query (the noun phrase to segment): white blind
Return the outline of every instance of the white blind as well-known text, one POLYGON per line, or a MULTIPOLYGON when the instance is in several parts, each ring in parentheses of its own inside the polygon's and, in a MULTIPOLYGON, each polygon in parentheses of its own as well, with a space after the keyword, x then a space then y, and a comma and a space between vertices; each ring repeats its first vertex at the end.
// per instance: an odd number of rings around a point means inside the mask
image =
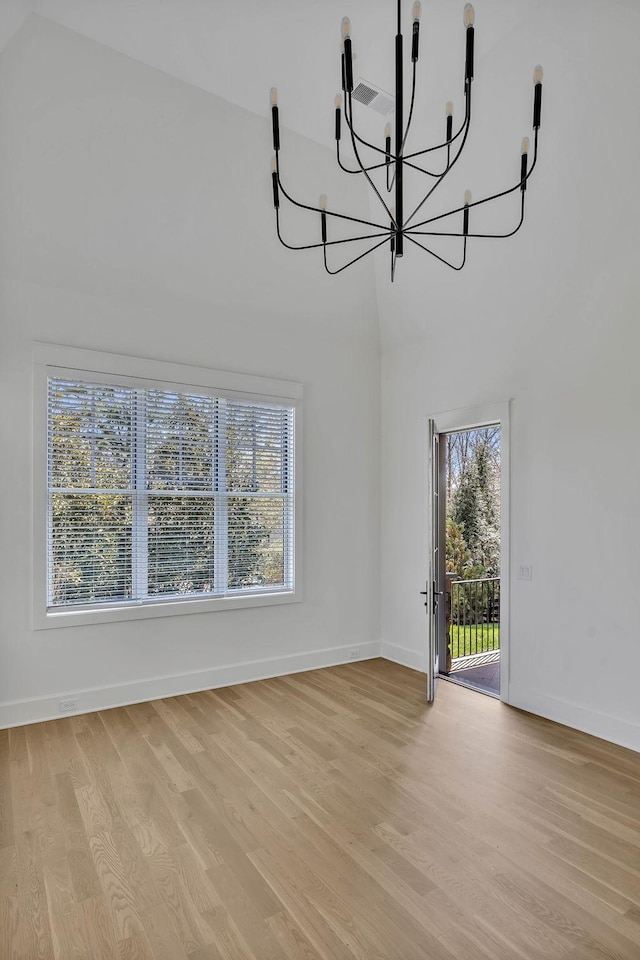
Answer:
POLYGON ((277 582, 287 580, 286 561, 288 550, 287 542, 291 536, 290 515, 288 510, 290 477, 288 453, 292 448, 291 425, 286 411, 282 408, 231 402, 227 405, 225 430, 226 440, 226 498, 228 537, 228 580, 230 588, 240 590, 251 585, 254 576, 252 558, 258 551, 262 551, 264 576, 270 581, 277 582))
POLYGON ((215 596, 293 589, 293 464, 294 408, 284 405, 247 402, 166 390, 152 390, 50 378, 48 392, 48 607, 158 601, 163 598, 215 596))

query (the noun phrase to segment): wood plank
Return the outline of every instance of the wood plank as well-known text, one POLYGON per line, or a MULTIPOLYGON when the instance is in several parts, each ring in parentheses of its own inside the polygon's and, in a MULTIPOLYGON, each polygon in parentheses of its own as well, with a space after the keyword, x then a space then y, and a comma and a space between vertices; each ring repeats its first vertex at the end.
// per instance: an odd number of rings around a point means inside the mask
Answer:
POLYGON ((152 702, 0 732, 0 958, 55 960, 634 960, 640 956, 640 756, 452 685, 441 685, 433 707, 424 703, 424 676, 397 665, 373 660, 152 702))

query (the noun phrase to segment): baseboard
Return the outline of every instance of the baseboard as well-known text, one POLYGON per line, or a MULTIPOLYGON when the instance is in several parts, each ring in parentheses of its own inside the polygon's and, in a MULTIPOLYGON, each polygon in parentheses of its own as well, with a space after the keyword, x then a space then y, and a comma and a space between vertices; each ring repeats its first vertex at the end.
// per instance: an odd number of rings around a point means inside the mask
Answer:
MULTIPOLYGON (((0 729, 40 722, 158 699, 307 671, 356 661, 349 656, 354 646, 342 646, 264 660, 233 664, 196 671, 127 682, 121 684, 61 692, 55 695, 9 702, 0 705, 0 729), (60 700, 77 700, 77 709, 62 714, 59 709, 60 700)), ((357 643, 359 661, 380 657, 379 642, 363 643, 357 643)))
MULTIPOLYGON (((509 689, 509 705, 635 751, 640 752, 640 725, 585 708, 570 702, 528 691, 522 691, 511 681, 509 689)), ((425 654, 382 640, 380 646, 380 656, 391 661, 421 672, 426 672, 425 654)))
POLYGON ((380 645, 380 656, 386 659, 399 664, 424 673, 426 672, 426 653, 417 651, 394 644, 383 640, 380 645))
MULTIPOLYGON (((349 657, 352 646, 340 646, 288 656, 208 668, 204 670, 132 681, 122 684, 62 692, 52 696, 27 699, 0 704, 0 729, 24 725, 174 696, 333 666, 354 661, 349 657), (61 715, 58 702, 64 699, 78 700, 78 709, 61 715)), ((640 726, 563 700, 521 690, 512 682, 509 701, 512 706, 630 749, 640 752, 640 726)), ((421 672, 425 672, 424 654, 386 641, 358 644, 358 661, 380 657, 421 672)))
POLYGON ((509 703, 512 706, 624 747, 640 752, 640 725, 601 713, 570 702, 529 691, 522 691, 511 681, 509 703))

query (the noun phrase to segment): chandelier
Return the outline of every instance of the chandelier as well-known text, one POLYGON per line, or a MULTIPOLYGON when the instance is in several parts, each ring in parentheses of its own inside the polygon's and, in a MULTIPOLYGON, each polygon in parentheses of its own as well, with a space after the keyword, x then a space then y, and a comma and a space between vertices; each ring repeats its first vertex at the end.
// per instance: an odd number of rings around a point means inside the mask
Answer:
POLYGON ((322 194, 317 207, 296 201, 285 188, 281 179, 279 113, 277 90, 271 89, 271 106, 273 139, 272 182, 277 234, 281 243, 289 250, 321 249, 327 274, 338 274, 385 244, 390 248, 390 280, 394 280, 397 259, 404 256, 406 240, 454 270, 461 271, 466 261, 468 238, 507 238, 518 232, 524 221, 527 182, 536 164, 542 100, 542 67, 536 66, 534 73, 533 123, 533 160, 529 167, 529 137, 522 140, 519 178, 515 185, 496 194, 473 202, 470 191, 465 192, 463 205, 424 220, 416 220, 420 211, 457 162, 466 144, 471 124, 472 85, 474 77, 474 10, 469 2, 464 7, 464 21, 466 44, 464 90, 464 118, 459 129, 453 133, 453 104, 446 104, 446 138, 442 143, 407 154, 405 149, 414 113, 420 27, 421 3, 415 1, 412 12, 411 53, 412 75, 411 94, 406 127, 404 121, 403 38, 402 31, 401 0, 397 0, 397 31, 395 39, 395 109, 393 150, 391 123, 386 125, 384 146, 377 146, 360 137, 354 127, 352 98, 354 87, 351 30, 349 18, 342 19, 341 74, 342 93, 335 98, 335 138, 337 164, 345 173, 364 176, 384 211, 382 223, 359 219, 328 208, 326 195, 322 194), (474 233, 469 231, 471 210, 519 191, 520 197, 519 223, 513 229, 503 233, 474 233), (280 202, 281 194, 296 207, 319 215, 320 241, 298 246, 285 242, 281 233, 280 202), (407 170, 418 172, 430 179, 425 195, 411 212, 407 213, 404 200, 405 174, 407 170), (374 241, 369 248, 341 265, 330 266, 327 249, 359 241, 374 241), (427 247, 430 238, 461 238, 461 258, 456 264, 427 247), (328 219, 359 225, 367 230, 358 235, 329 239, 328 219), (356 167, 346 166, 341 154, 343 104, 345 123, 356 167), (454 216, 458 217, 457 230, 433 230, 434 224, 454 216), (441 170, 434 172, 421 165, 432 157, 440 157, 441 170), (378 155, 365 163, 361 157, 362 147, 378 155), (378 187, 372 174, 380 178, 378 187))

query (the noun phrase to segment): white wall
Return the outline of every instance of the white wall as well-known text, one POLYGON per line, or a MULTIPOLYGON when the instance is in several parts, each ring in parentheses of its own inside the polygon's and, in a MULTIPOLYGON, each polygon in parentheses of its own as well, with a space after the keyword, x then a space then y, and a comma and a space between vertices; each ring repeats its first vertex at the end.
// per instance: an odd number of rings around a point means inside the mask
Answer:
MULTIPOLYGON (((530 64, 545 63, 545 92, 540 167, 531 185, 526 229, 514 240, 474 246, 461 276, 409 250, 391 288, 385 261, 376 263, 377 297, 383 330, 382 511, 379 496, 380 379, 375 288, 369 263, 329 280, 313 256, 287 253, 274 243, 268 164, 270 136, 267 122, 43 20, 32 18, 4 51, 0 64, 0 334, 2 489, 0 511, 0 725, 54 715, 59 697, 80 693, 80 710, 344 659, 349 648, 383 653, 423 668, 427 626, 419 592, 426 573, 425 420, 432 413, 512 397, 512 564, 532 563, 532 583, 512 582, 511 702, 640 750, 637 681, 640 671, 636 563, 640 526, 637 493, 640 457, 636 358, 640 347, 636 159, 640 153, 634 69, 640 10, 635 0, 534 3, 529 21, 493 47, 478 20, 474 127, 467 154, 441 205, 455 201, 469 185, 477 198, 517 175, 519 142, 530 123, 530 64), (31 630, 31 345, 36 339, 305 382, 305 599, 303 604, 62 630, 31 630), (382 591, 377 590, 382 516, 382 591)), ((331 152, 285 131, 287 175, 312 201, 321 191, 360 214, 364 200, 349 180, 331 179, 331 152)), ((459 82, 460 50, 444 72, 426 73, 424 94, 444 103, 459 82)))
MULTIPOLYGON (((372 266, 365 264, 334 279, 326 277, 316 256, 287 253, 275 242, 270 176, 270 123, 38 17, 32 17, 8 46, 0 60, 1 368, 2 478, 0 580, 0 726, 56 715, 60 696, 77 695, 80 710, 341 661, 354 646, 363 658, 377 652, 379 637, 379 338, 372 266), (45 341, 304 382, 304 602, 297 604, 34 632, 31 627, 32 423, 32 341, 45 341)), ((337 201, 357 207, 364 195, 345 197, 342 183, 332 184, 330 151, 283 130, 283 141, 294 155, 293 184, 310 189, 313 201, 323 188, 337 201)))
POLYGON ((638 575, 640 443, 640 395, 638 385, 640 278, 638 267, 640 209, 636 170, 640 147, 634 62, 640 25, 640 5, 630 0, 613 4, 572 0, 537 10, 527 30, 478 59, 474 123, 490 136, 472 135, 472 159, 436 211, 445 210, 468 184, 477 199, 512 178, 520 138, 530 123, 530 65, 543 61, 545 80, 540 166, 529 188, 527 223, 516 239, 471 245, 467 269, 458 276, 409 249, 392 288, 386 280, 386 263, 379 263, 378 288, 383 340, 383 589, 382 626, 383 654, 424 668, 427 624, 419 595, 426 573, 426 418, 439 412, 513 398, 511 430, 511 603, 510 699, 512 704, 640 750, 639 696, 640 632, 638 575), (520 563, 533 564, 531 583, 514 579, 520 563))

